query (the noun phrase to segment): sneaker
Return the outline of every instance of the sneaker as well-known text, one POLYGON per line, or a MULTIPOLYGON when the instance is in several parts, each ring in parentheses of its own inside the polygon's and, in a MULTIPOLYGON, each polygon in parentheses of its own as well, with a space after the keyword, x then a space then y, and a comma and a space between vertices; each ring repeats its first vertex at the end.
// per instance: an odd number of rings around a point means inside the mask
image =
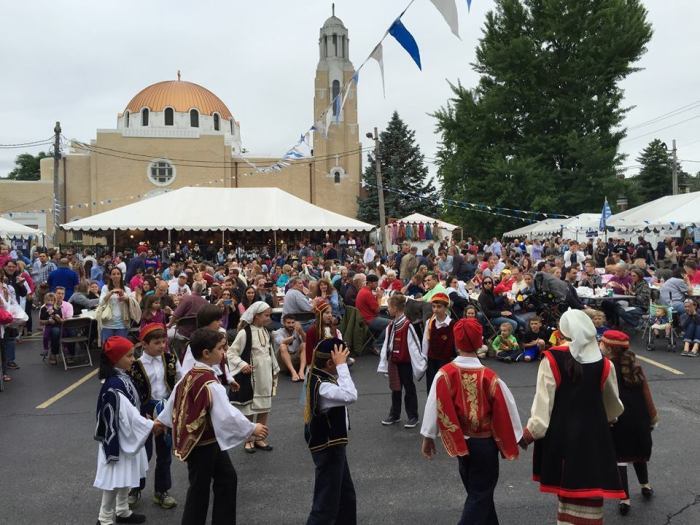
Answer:
POLYGON ((416 427, 419 421, 420 420, 416 417, 412 418, 409 418, 407 422, 404 424, 404 428, 410 429, 416 427))
POLYGON ((650 500, 653 496, 654 492, 652 488, 650 487, 642 487, 641 491, 642 495, 645 500, 650 500))
POLYGON ((390 415, 391 416, 389 416, 383 420, 381 422, 382 425, 389 426, 394 424, 400 422, 400 418, 398 417, 394 417, 390 415))
POLYGON ((154 493, 153 499, 154 503, 164 509, 169 509, 174 508, 177 504, 176 500, 166 492, 161 493, 154 493))
POLYGON ((131 489, 128 495, 128 503, 130 508, 136 506, 139 502, 141 498, 141 493, 140 489, 131 489))
POLYGON ((7 363, 7 368, 12 369, 16 369, 14 370, 20 369, 20 366, 15 363, 17 362, 11 361, 7 363))
POLYGON ((628 515, 631 507, 632 506, 628 503, 624 502, 620 502, 619 505, 619 511, 620 515, 624 516, 628 515))
POLYGON ((145 523, 146 519, 146 516, 142 514, 131 513, 129 516, 124 517, 120 516, 116 516, 116 523, 121 523, 138 524, 145 523))
POLYGON ((683 350, 680 354, 680 356, 689 356, 690 352, 689 350, 683 350))
POLYGON ((55 355, 51 354, 48 358, 48 363, 52 365, 56 365, 57 363, 57 359, 55 355))
POLYGON ((355 361, 356 360, 352 357, 348 357, 347 361, 347 365, 348 367, 352 367, 354 365, 355 361))
POLYGON ((690 352, 688 355, 688 357, 697 358, 699 355, 699 353, 697 352, 690 352))

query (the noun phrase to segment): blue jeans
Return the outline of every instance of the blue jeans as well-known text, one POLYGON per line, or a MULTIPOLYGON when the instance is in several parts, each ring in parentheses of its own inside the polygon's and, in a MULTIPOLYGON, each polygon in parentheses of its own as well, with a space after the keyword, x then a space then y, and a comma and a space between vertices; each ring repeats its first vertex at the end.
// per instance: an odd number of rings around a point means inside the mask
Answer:
POLYGON ((128 337, 128 328, 102 328, 101 335, 101 343, 103 344, 109 337, 113 336, 117 336, 128 337))
POLYGON ((377 316, 371 321, 367 324, 369 329, 372 333, 376 339, 376 344, 380 349, 383 345, 386 333, 386 328, 392 321, 386 317, 377 316))
POLYGON ((504 316, 504 317, 491 318, 490 321, 493 325, 497 332, 501 324, 505 323, 509 323, 512 327, 513 334, 518 330, 519 324, 514 318, 504 316))
POLYGON ((700 343, 700 325, 696 324, 692 321, 687 324, 684 331, 683 338, 684 342, 695 343, 700 343))

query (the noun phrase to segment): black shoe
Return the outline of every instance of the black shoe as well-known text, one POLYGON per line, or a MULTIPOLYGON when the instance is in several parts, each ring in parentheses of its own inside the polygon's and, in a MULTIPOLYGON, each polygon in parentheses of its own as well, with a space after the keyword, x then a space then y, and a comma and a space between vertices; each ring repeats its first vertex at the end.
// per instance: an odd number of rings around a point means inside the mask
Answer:
POLYGON ((619 512, 622 516, 626 516, 629 512, 631 507, 629 503, 620 502, 619 505, 619 512))
POLYGON ((256 453, 256 447, 253 445, 252 447, 248 447, 244 446, 244 451, 249 454, 253 454, 256 453))
POLYGON ((653 497, 654 493, 653 489, 649 487, 642 487, 641 491, 642 495, 645 500, 649 500, 653 497))
POLYGON ((416 417, 412 417, 414 418, 409 418, 405 424, 404 423, 404 428, 408 429, 416 427, 419 421, 420 420, 416 417))
POLYGON ((146 522, 146 515, 133 513, 129 517, 124 517, 116 516, 116 523, 121 523, 140 524, 146 522))
POLYGON ((398 417, 390 416, 381 421, 381 424, 387 426, 400 422, 400 418, 398 417))

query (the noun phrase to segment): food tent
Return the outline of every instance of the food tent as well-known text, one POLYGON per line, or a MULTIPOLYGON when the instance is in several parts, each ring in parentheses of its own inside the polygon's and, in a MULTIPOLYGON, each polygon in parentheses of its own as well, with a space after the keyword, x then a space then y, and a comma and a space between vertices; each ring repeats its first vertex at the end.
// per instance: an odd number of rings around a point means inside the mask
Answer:
POLYGON ((700 226, 700 192, 694 192, 675 195, 669 195, 613 215, 607 220, 607 224, 611 231, 618 232, 675 232, 680 229, 700 226))
POLYGON ((87 232, 106 232, 120 230, 222 231, 371 231, 374 226, 330 211, 307 202, 278 188, 223 188, 186 187, 85 218, 79 219, 62 225, 63 230, 87 232))

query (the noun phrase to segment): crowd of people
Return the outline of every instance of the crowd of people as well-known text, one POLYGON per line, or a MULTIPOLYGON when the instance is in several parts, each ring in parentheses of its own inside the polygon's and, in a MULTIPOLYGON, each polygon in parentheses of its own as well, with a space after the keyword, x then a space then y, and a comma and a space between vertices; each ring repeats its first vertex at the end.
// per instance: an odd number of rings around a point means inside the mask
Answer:
POLYGON ((403 403, 406 430, 421 422, 415 383, 425 376, 428 395, 422 430, 424 456, 432 457, 438 432, 448 453, 459 458, 460 474, 468 494, 461 522, 497 523, 492 494, 497 482, 498 454, 512 460, 534 440, 536 472, 544 492, 558 493, 560 522, 572 524, 586 506, 598 512, 603 497, 619 498, 621 514, 631 509, 626 472, 614 465, 633 461, 645 498, 652 495, 645 463, 651 453, 651 439, 643 436, 644 450, 630 451, 618 443, 657 421, 644 375, 629 348, 628 331, 646 327, 661 338, 678 329, 683 333, 683 355, 697 356, 700 344, 700 319, 694 297, 700 282, 696 244, 667 239, 652 247, 642 236, 634 243, 621 240, 546 240, 432 241, 419 250, 407 240, 383 257, 379 249, 347 234, 338 240, 247 250, 241 244, 232 250, 140 243, 131 250, 34 249, 27 254, 0 245, 3 381, 12 381, 20 367, 15 346, 37 327, 48 364, 75 363, 74 349, 60 345, 64 320, 92 312, 101 351, 101 378, 105 380, 99 397, 97 439, 101 442, 95 486, 104 491, 98 523, 142 522, 145 518, 129 509, 139 501, 149 459, 156 452, 155 503, 168 510, 178 504, 170 495, 170 452, 187 463, 191 479, 182 523, 200 523, 207 514, 210 480, 214 480, 214 522, 235 514, 235 472, 225 451, 240 444, 248 454, 273 451, 268 437, 273 400, 282 374, 306 389, 305 433, 316 469, 314 501, 308 523, 355 523, 355 496, 344 447, 348 443, 345 408, 358 398, 348 367, 366 348, 379 356, 377 372, 388 379, 392 402, 383 426, 400 423, 403 403), (620 432, 594 442, 605 464, 605 479, 593 479, 587 466, 578 462, 564 474, 550 460, 568 435, 566 411, 580 411, 594 430, 615 421, 620 432), (540 366, 532 416, 523 428, 508 388, 482 361, 491 357, 508 362, 538 362, 540 366), (581 402, 594 382, 611 385, 601 393, 606 413, 592 413, 581 402), (552 485, 545 478, 567 479, 566 484, 552 485), (576 500, 581 488, 593 502, 576 500), (130 405, 114 418, 115 407, 130 405), (645 315, 655 303, 654 316, 645 315))

